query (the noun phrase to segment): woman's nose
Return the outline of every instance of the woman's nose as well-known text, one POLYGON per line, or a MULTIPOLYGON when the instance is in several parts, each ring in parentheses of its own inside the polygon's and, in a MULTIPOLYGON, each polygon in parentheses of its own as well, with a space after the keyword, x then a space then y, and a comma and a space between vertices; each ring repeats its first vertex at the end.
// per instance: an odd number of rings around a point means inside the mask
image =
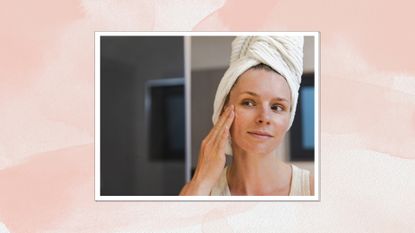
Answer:
POLYGON ((264 106, 265 107, 258 107, 257 110, 256 123, 259 124, 265 124, 269 125, 271 121, 271 115, 270 109, 264 106))

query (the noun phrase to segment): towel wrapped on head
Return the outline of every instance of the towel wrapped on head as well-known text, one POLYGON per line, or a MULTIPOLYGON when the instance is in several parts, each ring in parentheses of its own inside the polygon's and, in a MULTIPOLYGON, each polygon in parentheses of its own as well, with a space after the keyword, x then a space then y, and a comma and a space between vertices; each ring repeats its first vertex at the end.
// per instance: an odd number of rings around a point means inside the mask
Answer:
MULTIPOLYGON (((231 89, 239 76, 252 67, 262 63, 269 66, 283 76, 286 80, 290 88, 291 94, 290 119, 289 129, 294 119, 298 97, 298 93, 301 81, 301 77, 303 70, 303 48, 304 38, 301 36, 239 36, 232 43, 232 49, 230 65, 222 78, 217 90, 214 102, 214 112, 212 118, 214 124, 216 123, 222 111, 226 99, 231 89)), ((232 149, 229 141, 226 146, 225 154, 232 155, 232 149)))

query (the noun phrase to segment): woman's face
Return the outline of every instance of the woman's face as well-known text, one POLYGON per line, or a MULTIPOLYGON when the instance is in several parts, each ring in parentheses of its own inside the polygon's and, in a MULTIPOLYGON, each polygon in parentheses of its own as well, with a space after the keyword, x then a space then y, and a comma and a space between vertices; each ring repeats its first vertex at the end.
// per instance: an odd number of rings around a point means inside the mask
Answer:
POLYGON ((291 99, 290 90, 287 82, 282 76, 274 72, 261 69, 250 69, 241 75, 230 93, 229 103, 235 105, 235 118, 231 128, 232 146, 236 149, 241 149, 246 152, 256 154, 268 154, 274 151, 280 144, 289 126, 291 99))

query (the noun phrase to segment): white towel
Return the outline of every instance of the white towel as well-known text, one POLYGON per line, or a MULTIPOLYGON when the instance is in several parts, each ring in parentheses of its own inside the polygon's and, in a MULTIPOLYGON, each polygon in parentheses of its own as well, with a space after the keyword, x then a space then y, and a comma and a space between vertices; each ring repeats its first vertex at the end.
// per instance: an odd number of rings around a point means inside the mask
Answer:
MULTIPOLYGON (((222 78, 217 90, 214 102, 214 112, 212 118, 214 124, 217 122, 223 107, 226 98, 237 78, 250 68, 261 63, 268 65, 278 72, 286 79, 291 91, 291 112, 289 128, 290 128, 294 119, 298 96, 298 91, 300 86, 303 69, 303 48, 304 38, 301 36, 242 36, 236 38, 232 43, 232 49, 230 65, 222 78)), ((232 155, 230 139, 226 146, 226 154, 232 155)))

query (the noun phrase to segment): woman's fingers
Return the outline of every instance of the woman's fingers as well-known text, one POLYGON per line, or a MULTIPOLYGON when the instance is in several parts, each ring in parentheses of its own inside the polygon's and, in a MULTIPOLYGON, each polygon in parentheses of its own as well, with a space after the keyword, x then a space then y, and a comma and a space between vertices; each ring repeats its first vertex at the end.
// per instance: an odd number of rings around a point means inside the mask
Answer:
POLYGON ((233 105, 229 105, 226 110, 221 116, 219 122, 218 120, 217 129, 218 133, 220 133, 226 125, 226 123, 230 116, 233 112, 234 111, 234 107, 233 105))
POLYGON ((233 109, 233 105, 229 106, 228 106, 219 118, 218 120, 208 135, 207 138, 208 141, 212 139, 215 140, 213 139, 217 138, 222 130, 221 130, 226 122, 227 119, 231 111, 232 113, 233 109))
POLYGON ((232 105, 231 111, 230 112, 224 124, 225 124, 225 128, 228 130, 229 130, 234 120, 235 116, 234 106, 232 105))
POLYGON ((228 137, 230 127, 232 124, 235 114, 233 110, 234 106, 229 106, 225 111, 220 117, 217 122, 208 135, 202 142, 199 154, 198 164, 193 178, 194 182, 199 182, 203 181, 204 185, 209 187, 209 190, 219 178, 224 166, 226 162, 226 158, 224 152, 225 143, 228 137))
POLYGON ((232 111, 230 111, 227 117, 223 123, 222 127, 221 127, 219 135, 215 138, 215 146, 217 146, 222 149, 224 148, 226 141, 230 132, 230 128, 233 122, 235 117, 235 113, 233 109, 232 111))

